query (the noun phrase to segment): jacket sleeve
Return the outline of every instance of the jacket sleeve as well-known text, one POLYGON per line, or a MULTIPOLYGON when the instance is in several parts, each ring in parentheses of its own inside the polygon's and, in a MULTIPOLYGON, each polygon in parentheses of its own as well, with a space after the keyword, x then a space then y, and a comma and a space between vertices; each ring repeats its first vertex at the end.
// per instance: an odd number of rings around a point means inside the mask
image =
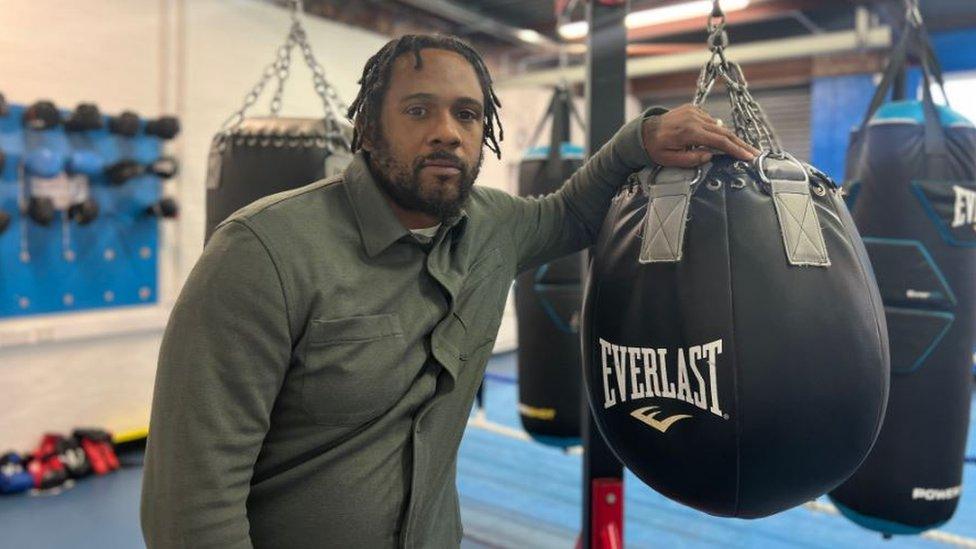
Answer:
POLYGON ((291 337, 283 286, 270 252, 244 220, 228 222, 216 232, 190 275, 176 303, 164 335, 158 361, 144 471, 140 521, 148 548, 194 547, 246 548, 251 546, 246 508, 253 468, 268 427, 272 405, 282 385, 291 355, 291 337))
POLYGON ((653 164, 643 146, 642 123, 647 117, 665 113, 666 109, 652 108, 625 125, 556 192, 541 198, 526 198, 510 197, 510 215, 503 217, 511 220, 512 237, 516 250, 518 272, 534 267, 591 245, 595 241, 613 196, 630 174, 653 164))

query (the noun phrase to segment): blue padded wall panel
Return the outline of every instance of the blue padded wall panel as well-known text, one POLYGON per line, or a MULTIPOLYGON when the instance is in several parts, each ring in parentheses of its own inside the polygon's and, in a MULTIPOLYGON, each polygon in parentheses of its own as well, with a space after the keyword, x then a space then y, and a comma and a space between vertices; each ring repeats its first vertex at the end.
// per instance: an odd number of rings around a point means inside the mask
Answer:
POLYGON ((0 318, 147 304, 157 301, 158 218, 145 214, 145 209, 161 198, 161 180, 154 175, 140 175, 119 186, 110 185, 103 175, 90 177, 89 193, 100 205, 99 215, 91 224, 83 225, 61 219, 60 215, 46 228, 18 211, 19 164, 30 150, 44 147, 65 158, 74 150, 96 151, 106 166, 127 158, 147 165, 160 157, 161 139, 141 133, 130 139, 114 135, 105 130, 67 134, 60 128, 44 131, 25 131, 21 122, 24 106, 11 105, 9 113, 0 119, 0 146, 8 157, 0 179, 0 208, 13 216, 10 226, 0 237, 0 318), (66 257, 65 251, 70 249, 74 257, 66 257), (30 259, 24 262, 25 249, 30 259))

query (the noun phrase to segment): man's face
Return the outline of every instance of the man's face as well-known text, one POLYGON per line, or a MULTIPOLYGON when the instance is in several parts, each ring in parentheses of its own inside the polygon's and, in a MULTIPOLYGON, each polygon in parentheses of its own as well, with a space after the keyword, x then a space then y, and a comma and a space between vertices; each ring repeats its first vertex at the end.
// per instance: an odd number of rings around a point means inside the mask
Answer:
POLYGON ((455 52, 438 49, 422 49, 422 66, 416 69, 414 55, 409 52, 396 59, 391 70, 390 82, 382 107, 377 140, 365 142, 363 148, 370 152, 370 163, 379 183, 395 202, 404 209, 421 212, 442 221, 458 213, 467 197, 481 166, 483 135, 483 91, 473 67, 465 58, 455 52))

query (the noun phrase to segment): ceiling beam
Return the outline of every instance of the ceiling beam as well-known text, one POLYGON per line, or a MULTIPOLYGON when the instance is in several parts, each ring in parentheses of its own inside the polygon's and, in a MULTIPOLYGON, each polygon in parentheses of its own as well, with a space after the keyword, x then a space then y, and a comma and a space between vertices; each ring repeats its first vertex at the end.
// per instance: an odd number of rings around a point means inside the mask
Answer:
MULTIPOLYGON (((863 34, 853 31, 832 32, 793 38, 759 41, 729 46, 726 52, 727 58, 742 64, 800 58, 835 53, 886 48, 891 46, 892 36, 891 27, 876 27, 863 34)), ((692 52, 631 59, 627 63, 627 72, 629 78, 686 71, 701 67, 708 61, 710 53, 703 47, 698 51, 692 52)), ((496 86, 500 88, 550 86, 565 81, 572 84, 583 81, 586 69, 580 65, 563 69, 545 70, 499 79, 496 86)))
POLYGON ((542 51, 558 52, 560 45, 555 41, 539 33, 535 33, 534 40, 527 40, 523 37, 525 32, 536 32, 529 29, 521 29, 487 16, 454 3, 449 0, 397 0, 402 3, 427 12, 467 28, 526 47, 542 51))
MULTIPOLYGON (((809 58, 799 58, 789 60, 754 63, 747 66, 748 81, 750 89, 760 89, 772 87, 782 87, 807 84, 811 78, 815 61, 809 58)), ((641 98, 692 97, 696 88, 699 74, 697 69, 684 72, 649 76, 631 79, 631 93, 637 97, 641 98)), ((717 89, 722 87, 720 82, 717 89)))
MULTIPOLYGON (((771 0, 761 3, 756 3, 745 10, 730 12, 725 15, 728 26, 766 21, 772 19, 793 17, 793 12, 825 7, 831 4, 831 0, 771 0)), ((678 21, 635 28, 628 30, 628 41, 633 42, 705 30, 704 17, 696 17, 678 21)))

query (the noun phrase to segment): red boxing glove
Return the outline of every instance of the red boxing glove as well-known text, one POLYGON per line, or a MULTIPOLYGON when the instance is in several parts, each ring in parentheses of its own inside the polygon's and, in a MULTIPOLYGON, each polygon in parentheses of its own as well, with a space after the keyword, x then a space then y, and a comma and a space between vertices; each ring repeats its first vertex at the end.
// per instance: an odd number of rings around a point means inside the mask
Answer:
POLYGON ((68 474, 60 460, 56 454, 43 455, 35 454, 30 457, 27 468, 34 480, 34 487, 38 489, 49 489, 62 485, 68 478, 68 474))
POLYGON ((98 475, 103 475, 118 469, 120 465, 113 446, 110 433, 96 429, 76 429, 73 434, 80 444, 86 455, 94 473, 98 475))

